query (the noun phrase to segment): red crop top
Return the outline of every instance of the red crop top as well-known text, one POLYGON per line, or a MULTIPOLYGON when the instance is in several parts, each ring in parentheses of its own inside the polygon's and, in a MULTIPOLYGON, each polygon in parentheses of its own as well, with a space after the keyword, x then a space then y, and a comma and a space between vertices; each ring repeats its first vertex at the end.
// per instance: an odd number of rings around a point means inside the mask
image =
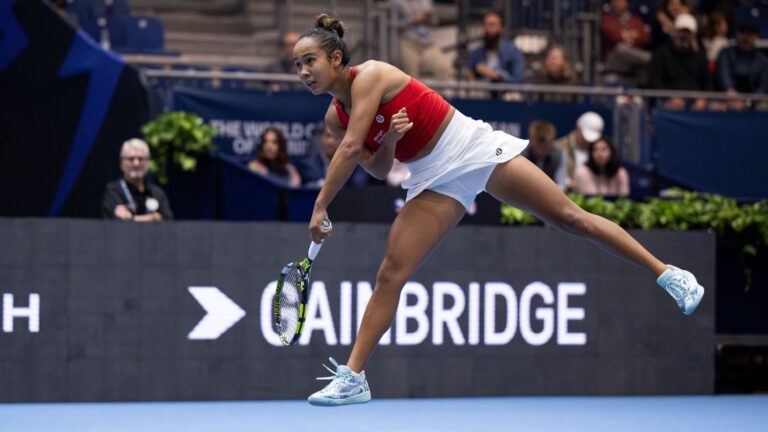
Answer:
MULTIPOLYGON (((365 141, 365 145, 375 152, 381 145, 384 135, 389 129, 392 116, 405 106, 410 121, 414 123, 413 128, 409 131, 397 142, 394 157, 403 163, 416 155, 433 137, 450 108, 450 104, 438 94, 416 79, 411 78, 409 82, 396 96, 386 103, 380 104, 365 141)), ((341 123, 347 128, 349 121, 349 117, 338 100, 334 98, 333 103, 341 123)), ((353 66, 350 70, 350 78, 354 81, 355 71, 353 66)))

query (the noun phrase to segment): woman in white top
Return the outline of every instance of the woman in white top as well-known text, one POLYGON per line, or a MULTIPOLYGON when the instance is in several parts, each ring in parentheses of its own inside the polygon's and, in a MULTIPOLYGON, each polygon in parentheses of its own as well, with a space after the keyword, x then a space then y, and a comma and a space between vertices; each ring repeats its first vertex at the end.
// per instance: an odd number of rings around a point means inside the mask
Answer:
POLYGON ((574 182, 573 191, 587 195, 628 196, 630 191, 629 176, 626 169, 622 167, 619 157, 612 143, 606 138, 602 138, 591 144, 589 150, 589 158, 586 163, 578 167, 574 175, 574 182))

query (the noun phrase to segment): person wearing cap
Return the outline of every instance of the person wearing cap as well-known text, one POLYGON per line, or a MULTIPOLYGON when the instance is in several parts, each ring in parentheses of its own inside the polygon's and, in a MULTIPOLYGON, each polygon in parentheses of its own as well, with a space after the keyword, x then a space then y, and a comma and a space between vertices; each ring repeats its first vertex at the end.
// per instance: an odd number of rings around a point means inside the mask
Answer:
POLYGON ((599 114, 590 111, 583 114, 577 120, 575 129, 565 136, 556 141, 556 146, 563 150, 566 160, 566 186, 568 190, 572 189, 575 172, 577 168, 587 162, 589 155, 589 145, 602 137, 604 126, 604 120, 599 114))
MULTIPOLYGON (((716 85, 718 90, 734 95, 741 93, 768 93, 768 58, 755 47, 758 37, 758 28, 752 23, 746 22, 739 27, 736 38, 736 45, 723 50, 719 56, 716 65, 716 85)), ((743 102, 738 99, 729 102, 731 109, 743 109, 743 102)))
POLYGON ((120 153, 120 168, 124 177, 107 184, 102 201, 102 216, 107 219, 114 219, 139 222, 156 222, 173 219, 168 199, 161 188, 146 178, 150 156, 150 151, 146 142, 135 137, 123 143, 120 153))
MULTIPOLYGON (((695 18, 689 14, 680 14, 675 20, 675 32, 672 38, 664 43, 654 51, 649 66, 649 88, 656 89, 703 91, 710 91, 710 75, 706 55, 697 39, 698 26, 695 18)), ((681 98, 672 97, 664 102, 663 107, 667 109, 682 109, 686 108, 686 102, 681 98)), ((690 107, 695 110, 706 109, 706 101, 702 99, 696 99, 690 107)))

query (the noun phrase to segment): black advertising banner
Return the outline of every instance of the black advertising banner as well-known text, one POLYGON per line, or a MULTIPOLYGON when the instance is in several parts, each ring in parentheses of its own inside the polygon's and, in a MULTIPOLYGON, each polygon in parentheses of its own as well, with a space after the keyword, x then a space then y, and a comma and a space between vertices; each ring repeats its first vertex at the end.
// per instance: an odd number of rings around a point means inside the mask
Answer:
MULTIPOLYGON (((299 345, 282 347, 271 325, 271 301, 277 275, 284 264, 303 257, 309 243, 305 224, 180 222, 152 225, 80 220, 0 219, 0 292, 2 299, 0 345, 0 402, 268 399, 304 398, 324 384, 314 378, 326 374, 321 365, 330 355, 345 363, 383 255, 388 225, 337 223, 314 266, 306 327, 299 345)), ((662 259, 693 271, 708 291, 696 314, 684 317, 650 274, 599 249, 591 243, 544 228, 461 226, 454 230, 406 285, 394 323, 365 369, 375 397, 422 397, 500 395, 704 394, 714 391, 714 236, 703 232, 636 231, 632 233, 662 259)))

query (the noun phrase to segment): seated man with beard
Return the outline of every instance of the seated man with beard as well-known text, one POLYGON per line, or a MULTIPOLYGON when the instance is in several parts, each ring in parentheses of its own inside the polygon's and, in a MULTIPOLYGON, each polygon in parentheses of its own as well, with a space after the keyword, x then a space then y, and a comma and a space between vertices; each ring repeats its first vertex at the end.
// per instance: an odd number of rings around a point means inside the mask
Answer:
POLYGON ((490 12, 485 14, 483 21, 484 29, 483 45, 472 51, 466 64, 468 78, 496 82, 516 83, 525 81, 524 71, 525 61, 522 52, 510 41, 502 38, 504 30, 502 18, 497 12, 490 12))

